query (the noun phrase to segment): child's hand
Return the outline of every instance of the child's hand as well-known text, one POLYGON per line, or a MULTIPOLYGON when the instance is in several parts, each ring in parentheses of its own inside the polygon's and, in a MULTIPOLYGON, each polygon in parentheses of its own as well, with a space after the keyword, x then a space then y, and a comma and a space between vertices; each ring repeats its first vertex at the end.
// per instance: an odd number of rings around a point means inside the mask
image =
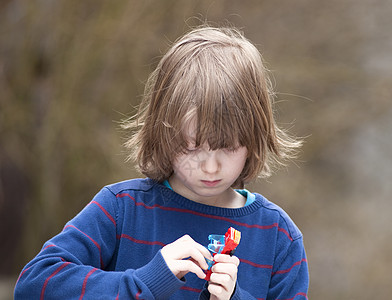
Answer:
POLYGON ((215 263, 212 268, 212 272, 209 283, 208 288, 209 293, 210 291, 210 300, 219 300, 230 299, 232 295, 236 285, 237 276, 239 261, 238 257, 222 254, 215 254, 214 259, 215 263))
POLYGON ((189 272, 195 273, 199 278, 203 279, 205 278, 205 274, 202 269, 206 270, 208 266, 204 258, 213 259, 209 251, 205 247, 200 244, 196 242, 188 235, 184 235, 184 236, 169 244, 162 248, 161 253, 165 261, 169 268, 176 277, 180 279, 184 276, 189 272))

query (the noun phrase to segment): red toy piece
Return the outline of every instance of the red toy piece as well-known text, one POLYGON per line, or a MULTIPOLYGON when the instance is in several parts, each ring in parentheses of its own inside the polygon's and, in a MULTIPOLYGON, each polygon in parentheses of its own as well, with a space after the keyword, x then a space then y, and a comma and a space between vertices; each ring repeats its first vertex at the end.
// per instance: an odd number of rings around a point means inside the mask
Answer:
MULTIPOLYGON (((226 254, 233 255, 235 250, 239 243, 241 238, 241 232, 237 230, 232 227, 230 227, 224 236, 222 235, 209 235, 210 244, 208 245, 208 249, 213 252, 213 256, 218 253, 222 254, 226 254)), ((207 260, 209 267, 206 274, 205 280, 209 281, 212 273, 211 269, 215 262, 207 260)))

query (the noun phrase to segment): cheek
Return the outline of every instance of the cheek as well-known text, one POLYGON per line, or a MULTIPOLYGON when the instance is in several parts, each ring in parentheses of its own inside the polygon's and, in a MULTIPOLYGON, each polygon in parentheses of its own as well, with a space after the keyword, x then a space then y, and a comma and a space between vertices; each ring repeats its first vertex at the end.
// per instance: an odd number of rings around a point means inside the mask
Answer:
POLYGON ((185 156, 182 155, 178 156, 174 159, 173 160, 172 164, 173 168, 173 169, 175 172, 179 170, 184 161, 184 157, 185 156))
POLYGON ((232 155, 236 157, 234 158, 237 159, 239 161, 244 161, 246 160, 248 156, 248 152, 246 148, 245 147, 241 147, 241 148, 232 155))
POLYGON ((243 168, 244 169, 246 161, 246 160, 247 159, 242 157, 238 159, 236 165, 236 169, 239 171, 237 172, 242 172, 243 168))
POLYGON ((198 163, 197 164, 197 160, 194 156, 190 155, 182 154, 184 155, 180 155, 174 159, 173 164, 172 162, 173 170, 174 172, 183 174, 185 170, 188 170, 195 167, 198 163))
POLYGON ((231 158, 231 162, 232 168, 240 171, 240 173, 243 169, 246 163, 247 159, 247 152, 246 148, 241 151, 236 153, 231 158))

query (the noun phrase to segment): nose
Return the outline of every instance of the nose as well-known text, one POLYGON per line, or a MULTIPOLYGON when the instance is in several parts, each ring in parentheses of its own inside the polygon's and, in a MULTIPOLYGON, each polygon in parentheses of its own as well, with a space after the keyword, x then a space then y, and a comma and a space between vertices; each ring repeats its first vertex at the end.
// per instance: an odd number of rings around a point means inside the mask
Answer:
POLYGON ((206 173, 213 174, 217 173, 220 169, 221 164, 220 164, 218 155, 217 151, 213 151, 211 150, 205 152, 204 158, 201 162, 201 167, 202 171, 206 173))

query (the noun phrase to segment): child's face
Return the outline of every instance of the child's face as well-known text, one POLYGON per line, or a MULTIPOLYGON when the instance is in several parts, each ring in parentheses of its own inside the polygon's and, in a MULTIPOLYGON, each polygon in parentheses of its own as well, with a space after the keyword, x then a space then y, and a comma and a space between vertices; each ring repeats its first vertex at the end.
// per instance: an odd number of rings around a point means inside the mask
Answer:
POLYGON ((188 145, 187 152, 176 157, 173 163, 173 174, 169 180, 172 187, 176 192, 189 199, 198 202, 210 205, 220 206, 224 207, 228 204, 230 206, 237 206, 232 202, 239 200, 232 197, 238 197, 238 193, 234 192, 231 187, 243 170, 247 157, 247 151, 246 147, 238 147, 234 149, 223 148, 225 149, 210 150, 207 144, 195 148, 195 137, 190 134, 188 136, 188 145))

